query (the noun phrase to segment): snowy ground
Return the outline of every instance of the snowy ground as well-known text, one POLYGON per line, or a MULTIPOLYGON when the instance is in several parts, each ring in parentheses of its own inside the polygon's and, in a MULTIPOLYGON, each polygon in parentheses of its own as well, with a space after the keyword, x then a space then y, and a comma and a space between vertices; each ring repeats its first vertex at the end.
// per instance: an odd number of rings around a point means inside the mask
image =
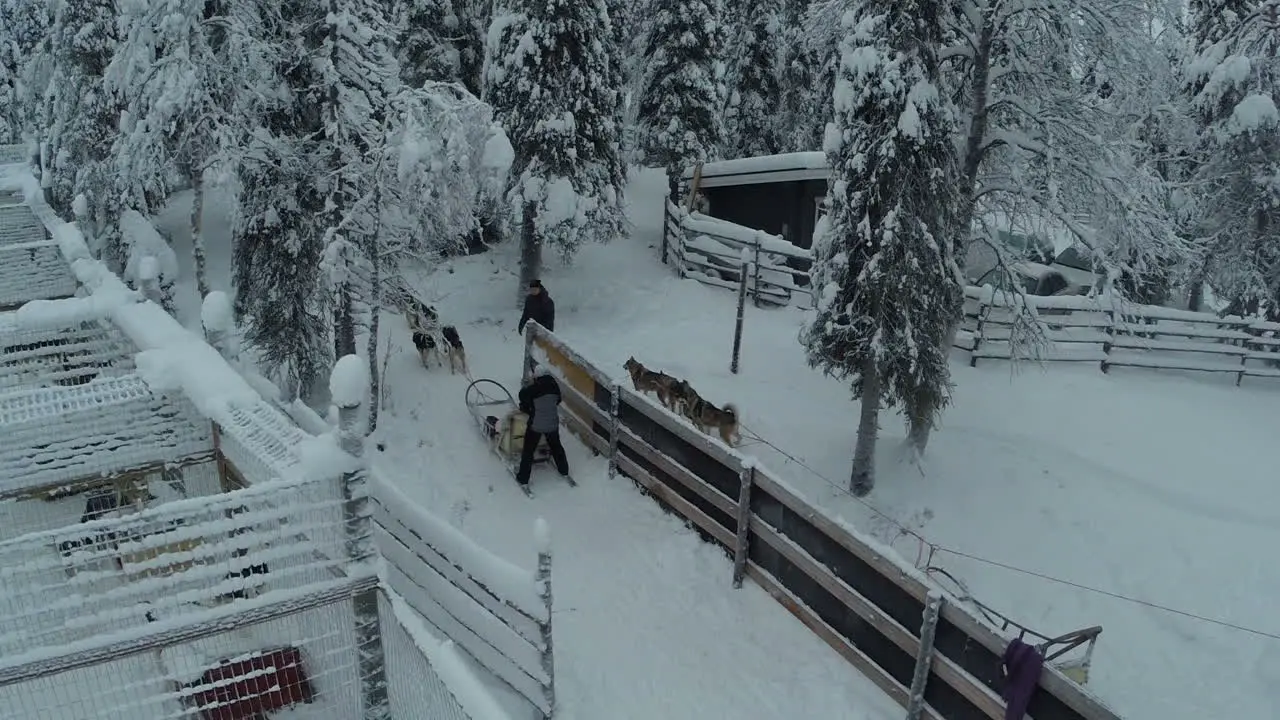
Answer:
MULTIPOLYGON (((1247 380, 1245 388, 1202 375, 1027 365, 1018 370, 997 360, 972 369, 957 356, 955 404, 934 439, 924 471, 897 462, 900 422, 886 416, 877 489, 868 504, 942 546, 1066 580, 1271 632, 1280 631, 1267 610, 1280 589, 1280 575, 1270 571, 1280 520, 1269 450, 1277 429, 1280 383, 1247 380)), ((570 453, 583 487, 570 491, 552 474, 534 478, 543 491, 533 503, 520 496, 495 461, 475 459, 482 446, 461 399, 465 380, 417 366, 402 325, 397 323, 389 369, 390 412, 380 436, 388 443, 384 464, 396 468, 406 490, 490 547, 528 565, 531 520, 545 514, 556 531, 559 655, 568 717, 643 716, 842 717, 871 691, 758 590, 728 591, 728 563, 624 482, 609 482, 578 445, 570 453)), ((760 443, 744 447, 825 507, 892 541, 893 524, 844 492, 856 409, 843 386, 808 369, 796 339, 804 314, 799 309, 747 310, 742 375, 728 373, 734 313, 732 293, 673 278, 657 261, 663 181, 650 173, 633 186, 636 230, 631 239, 586 249, 572 268, 550 268, 544 279, 557 304, 557 333, 617 378, 628 356, 689 380, 714 403, 736 402, 747 428, 803 462, 803 466, 760 443)), ((1089 684, 1131 720, 1201 720, 1206 717, 1273 717, 1280 713, 1280 643, 943 552, 934 561, 964 579, 980 600, 1050 635, 1098 623, 1105 626, 1089 684)), ((500 254, 460 260, 420 282, 420 288, 462 332, 474 375, 516 386, 520 353, 511 258, 500 254)), ((894 546, 915 561, 919 543, 903 537, 894 546)))
MULTIPOLYGON (((488 455, 463 401, 467 379, 434 369, 429 377, 417 362, 402 319, 392 317, 387 404, 379 437, 389 448, 379 463, 416 501, 459 526, 479 543, 527 568, 534 565, 533 523, 540 515, 549 521, 554 539, 558 716, 568 720, 731 717, 765 720, 788 716, 885 720, 901 715, 899 707, 756 586, 731 589, 729 561, 621 479, 608 481, 605 464, 572 439, 566 445, 581 487, 571 491, 554 476, 534 476, 540 497, 532 503, 518 491, 495 457, 488 455)), ((523 342, 515 333, 515 279, 492 270, 492 256, 463 261, 457 283, 437 288, 454 295, 439 302, 447 319, 461 323, 473 376, 495 378, 515 391, 523 342), (476 287, 477 272, 496 284, 476 287)), ((199 307, 190 266, 189 221, 190 193, 181 193, 155 223, 173 241, 182 270, 177 299, 179 317, 191 328, 199 324, 199 307)), ((209 241, 210 282, 214 289, 229 289, 230 264, 225 201, 206 202, 203 228, 209 241)), ((656 274, 646 251, 644 268, 656 274)))
MULTIPOLYGON (((957 355, 955 400, 931 446, 925 472, 896 463, 895 445, 903 434, 895 418, 886 417, 878 486, 868 504, 937 544, 1061 579, 1275 633, 1268 602, 1280 592, 1280 575, 1269 570, 1280 527, 1270 452, 1278 423, 1280 383, 1248 379, 1243 389, 1207 375, 1055 365, 1043 368, 990 361, 973 370, 957 355)), ((570 491, 553 476, 534 477, 542 492, 532 503, 518 494, 498 465, 486 456, 462 401, 465 380, 416 366, 402 321, 394 321, 388 412, 381 433, 389 448, 381 461, 416 499, 516 563, 531 565, 533 517, 551 520, 557 553, 558 654, 566 717, 808 716, 841 717, 875 697, 869 716, 897 717, 898 711, 759 591, 729 591, 726 561, 625 483, 604 479, 602 466, 572 442, 569 453, 583 487, 570 491)), ((803 312, 748 308, 741 376, 728 374, 734 309, 732 293, 673 278, 657 261, 663 180, 646 174, 632 190, 637 226, 632 239, 585 250, 572 268, 552 267, 544 278, 557 302, 559 334, 618 378, 628 355, 689 380, 714 402, 734 401, 742 410, 745 425, 807 466, 756 443, 745 448, 830 510, 892 541, 893 525, 844 493, 856 411, 844 387, 808 369, 796 340, 803 312)), ((1280 642, 941 552, 934 561, 964 579, 982 601, 1050 635, 1097 623, 1105 626, 1089 684, 1130 720, 1280 717, 1280 642)), ((491 377, 515 388, 520 354, 512 257, 500 254, 458 260, 419 286, 463 332, 475 377, 491 377)), ((210 257, 214 287, 226 285, 228 259, 215 250, 210 257)), ((919 550, 916 540, 902 537, 893 544, 912 561, 919 550)), ((187 210, 179 204, 162 219, 181 225, 187 210)), ((194 318, 195 295, 179 307, 194 318)))
MULTIPOLYGON (((429 377, 402 347, 389 363, 390 405, 378 437, 387 448, 378 465, 420 503, 448 519, 486 547, 530 568, 534 560, 533 523, 540 515, 550 522, 554 555, 555 637, 560 717, 566 719, 716 718, 773 719, 787 716, 878 720, 899 717, 901 710, 759 588, 749 584, 736 591, 730 587, 730 565, 725 556, 645 498, 625 478, 608 479, 604 460, 593 458, 575 439, 565 442, 579 488, 571 489, 550 470, 539 470, 532 481, 538 496, 532 501, 520 493, 498 460, 489 455, 462 401, 467 379, 436 370, 429 377)), ((504 341, 501 331, 486 333, 464 329, 472 373, 514 387, 519 375, 519 342, 504 341)))

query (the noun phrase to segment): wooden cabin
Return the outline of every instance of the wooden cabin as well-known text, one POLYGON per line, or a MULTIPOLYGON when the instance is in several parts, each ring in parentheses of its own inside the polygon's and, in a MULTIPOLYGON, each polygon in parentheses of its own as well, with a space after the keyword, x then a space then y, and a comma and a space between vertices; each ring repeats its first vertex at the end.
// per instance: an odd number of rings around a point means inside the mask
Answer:
MULTIPOLYGON (((821 215, 827 190, 828 168, 825 154, 821 152, 801 152, 706 163, 702 166, 698 187, 705 203, 702 211, 713 217, 782 236, 800 248, 810 249, 817 220, 821 215)), ((692 182, 695 169, 690 167, 681 177, 686 190, 692 182)))

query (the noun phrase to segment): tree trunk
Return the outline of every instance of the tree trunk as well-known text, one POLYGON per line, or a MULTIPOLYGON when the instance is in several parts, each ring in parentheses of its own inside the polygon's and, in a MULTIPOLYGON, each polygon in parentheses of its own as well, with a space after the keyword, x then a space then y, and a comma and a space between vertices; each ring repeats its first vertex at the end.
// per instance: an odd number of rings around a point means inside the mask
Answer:
MULTIPOLYGON (((985 153, 985 137, 988 124, 988 113, 990 74, 995 27, 995 20, 989 9, 984 19, 973 62, 970 86, 972 101, 972 114, 965 145, 958 191, 960 206, 955 216, 953 250, 957 266, 964 269, 975 208, 975 194, 978 175, 985 153)), ((924 456, 938 410, 934 403, 940 398, 932 398, 908 409, 908 441, 916 456, 924 456)), ((948 354, 954 345, 964 316, 963 311, 964 295, 961 291, 953 302, 950 319, 944 335, 944 348, 948 354)))
POLYGON ((879 370, 873 359, 863 363, 862 374, 861 409, 850 482, 850 490, 857 498, 871 493, 875 483, 875 453, 879 432, 878 418, 881 401, 881 384, 879 370))
POLYGON ((356 340, 353 291, 349 284, 344 284, 337 293, 337 302, 334 311, 334 339, 335 357, 341 358, 347 355, 356 354, 356 340))
POLYGON ((1205 283, 1202 278, 1196 278, 1191 281, 1188 298, 1188 310, 1195 312, 1199 312, 1203 304, 1205 283))
POLYGON ((190 181, 192 185, 193 195, 190 217, 191 241, 194 273, 198 294, 201 301, 208 295, 211 289, 208 281, 205 242, 202 231, 202 219, 205 187, 202 168, 196 168, 190 174, 190 181))
POLYGON ((517 307, 522 308, 526 298, 526 292, 530 282, 539 278, 542 270, 541 240, 538 236, 535 223, 536 215, 536 206, 530 203, 524 206, 522 222, 520 267, 519 280, 520 284, 517 290, 517 307))
POLYGON ((377 427, 380 405, 380 387, 381 381, 378 362, 379 354, 380 317, 382 306, 381 286, 382 282, 382 267, 381 246, 379 241, 380 231, 380 186, 375 187, 373 204, 374 212, 374 227, 367 250, 371 269, 371 282, 369 303, 370 313, 370 323, 367 350, 370 378, 370 392, 368 412, 368 431, 370 435, 377 427))
POLYGON ((914 397, 908 399, 905 408, 908 424, 907 448, 911 462, 919 462, 928 443, 937 413, 932 398, 924 398, 914 397))

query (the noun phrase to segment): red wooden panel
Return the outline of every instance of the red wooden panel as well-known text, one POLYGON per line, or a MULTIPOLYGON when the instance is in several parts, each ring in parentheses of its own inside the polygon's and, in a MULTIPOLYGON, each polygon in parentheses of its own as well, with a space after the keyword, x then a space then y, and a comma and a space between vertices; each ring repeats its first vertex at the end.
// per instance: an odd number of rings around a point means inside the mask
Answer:
POLYGON ((203 720, 256 720, 266 713, 301 703, 311 703, 314 694, 304 668, 300 651, 293 646, 260 652, 236 661, 226 661, 206 671, 196 685, 199 690, 190 700, 200 710, 203 720))

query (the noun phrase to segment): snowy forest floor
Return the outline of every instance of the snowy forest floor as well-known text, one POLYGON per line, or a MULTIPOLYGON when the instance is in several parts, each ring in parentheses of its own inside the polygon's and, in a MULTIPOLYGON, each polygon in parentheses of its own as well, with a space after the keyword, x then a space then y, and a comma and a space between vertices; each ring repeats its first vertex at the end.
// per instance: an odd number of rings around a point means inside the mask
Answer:
MULTIPOLYGON (((1095 368, 988 362, 971 369, 963 352, 954 361, 955 400, 935 435, 923 469, 897 462, 896 448, 905 434, 897 417, 884 415, 877 490, 863 503, 845 493, 856 407, 845 386, 808 368, 797 340, 803 310, 747 308, 741 375, 728 373, 734 318, 734 293, 679 279, 658 260, 665 178, 645 171, 631 184, 633 234, 610 245, 586 247, 571 268, 553 263, 543 277, 557 304, 557 334, 616 378, 628 356, 690 381, 713 402, 738 404, 745 427, 787 453, 756 443, 743 447, 827 509, 887 541, 915 561, 920 542, 900 534, 905 526, 936 545, 1079 585, 1275 633, 1269 607, 1280 587, 1271 559, 1280 534, 1280 504, 1272 457, 1280 384, 1257 380, 1241 388, 1205 375, 1135 370, 1104 375, 1095 368)), ((539 515, 551 522, 556 560, 558 682, 566 718, 692 717, 896 717, 901 711, 758 589, 730 590, 728 561, 622 479, 608 481, 604 466, 573 440, 567 444, 580 488, 570 490, 549 469, 534 474, 535 500, 521 496, 497 459, 488 455, 463 402, 464 379, 418 365, 402 319, 390 317, 389 401, 378 436, 388 448, 378 462, 411 495, 484 545, 527 567, 533 563, 532 524, 539 515)), ((1273 717, 1280 714, 1280 642, 940 550, 933 561, 963 580, 983 602, 1049 635, 1097 624, 1104 626, 1089 684, 1129 720, 1200 720, 1206 717, 1273 717)), ((461 330, 474 376, 494 378, 515 392, 523 340, 516 334, 514 251, 505 249, 454 261, 418 279, 418 290, 461 330)), ((198 304, 179 300, 179 312, 198 315, 198 304)), ((212 268, 228 265, 211 252, 212 268)))

